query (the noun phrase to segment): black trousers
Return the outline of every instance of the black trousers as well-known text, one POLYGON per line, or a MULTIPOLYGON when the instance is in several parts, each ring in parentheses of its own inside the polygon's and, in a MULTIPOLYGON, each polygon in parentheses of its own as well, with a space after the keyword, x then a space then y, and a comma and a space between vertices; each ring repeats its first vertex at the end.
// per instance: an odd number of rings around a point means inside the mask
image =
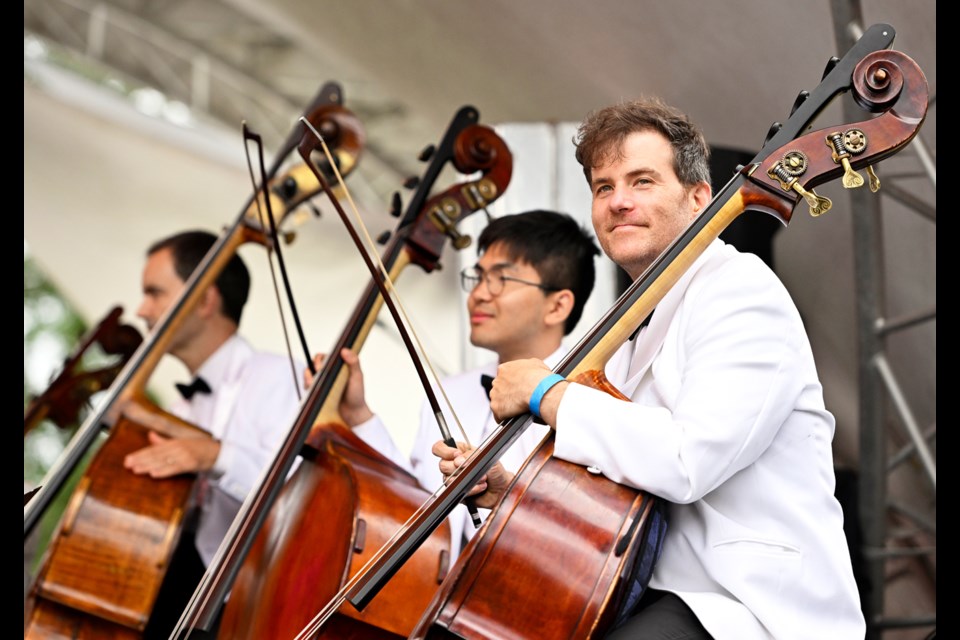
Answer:
POLYGON ((671 593, 648 588, 634 609, 634 613, 620 626, 606 637, 612 640, 638 639, 647 640, 713 640, 709 634, 700 623, 690 608, 678 597, 671 593))
MULTIPOLYGON (((193 532, 184 532, 174 553, 144 634, 144 640, 167 640, 171 634, 193 595, 205 572, 205 566, 196 549, 193 532)), ((220 615, 211 630, 207 632, 196 631, 190 634, 190 639, 215 638, 220 615)))

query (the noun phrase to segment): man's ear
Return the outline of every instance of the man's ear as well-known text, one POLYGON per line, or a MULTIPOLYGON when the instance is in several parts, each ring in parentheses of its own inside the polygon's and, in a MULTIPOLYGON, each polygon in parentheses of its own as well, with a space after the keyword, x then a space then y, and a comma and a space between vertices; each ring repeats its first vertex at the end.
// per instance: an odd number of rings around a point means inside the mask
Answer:
POLYGON ((204 292, 198 305, 198 311, 202 317, 207 318, 212 317, 217 314, 221 313, 222 307, 222 298, 220 293, 215 285, 210 285, 204 292))
POLYGON ((712 198, 712 190, 709 184, 701 182, 689 188, 689 197, 691 205, 691 219, 700 214, 710 202, 712 198))
POLYGON ((548 306, 544 321, 548 326, 563 325, 573 310, 575 299, 573 292, 568 289, 548 293, 548 306))

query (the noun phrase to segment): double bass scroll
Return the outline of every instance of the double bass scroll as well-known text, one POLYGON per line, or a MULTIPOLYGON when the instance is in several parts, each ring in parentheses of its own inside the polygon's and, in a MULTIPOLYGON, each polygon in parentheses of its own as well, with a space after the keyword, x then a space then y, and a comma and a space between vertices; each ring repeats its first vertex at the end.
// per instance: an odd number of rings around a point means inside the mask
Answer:
POLYGON ((58 427, 64 429, 70 427, 77 421, 81 411, 88 403, 92 395, 109 387, 120 371, 144 339, 134 327, 120 322, 123 309, 116 305, 83 339, 65 361, 60 371, 43 392, 31 399, 24 413, 24 436, 45 419, 49 419, 58 427), (94 345, 98 345, 104 354, 116 356, 115 361, 94 369, 88 369, 81 366, 86 356, 94 345))

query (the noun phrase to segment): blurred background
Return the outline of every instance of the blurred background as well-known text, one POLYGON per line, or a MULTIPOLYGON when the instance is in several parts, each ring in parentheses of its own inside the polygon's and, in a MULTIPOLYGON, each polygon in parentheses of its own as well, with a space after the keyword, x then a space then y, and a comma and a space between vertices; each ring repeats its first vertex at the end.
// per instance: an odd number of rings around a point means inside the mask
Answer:
MULTIPOLYGON (((817 190, 834 199, 834 210, 816 220, 801 205, 786 229, 757 214, 746 215, 728 239, 768 260, 789 288, 806 320, 830 410, 838 417, 835 447, 839 496, 847 512, 848 533, 873 638, 923 638, 936 628, 936 2, 733 0, 724 3, 533 0, 522 2, 371 1, 217 0, 28 0, 24 2, 24 401, 45 390, 87 333, 119 306, 122 321, 144 332, 135 315, 145 250, 155 238, 196 227, 219 233, 238 219, 252 190, 241 123, 263 136, 269 162, 321 85, 339 84, 344 105, 363 123, 367 141, 347 184, 372 235, 394 229, 389 203, 397 191, 405 205, 413 192, 402 184, 425 170, 419 151, 439 141, 458 109, 468 105, 507 142, 515 161, 511 184, 487 213, 494 216, 535 208, 566 210, 589 225, 589 194, 571 151, 576 124, 589 110, 642 95, 658 95, 690 114, 703 128, 714 151, 714 183, 718 188, 759 149, 772 122, 786 120, 798 92, 815 88, 831 55, 840 57, 871 24, 887 23, 897 31, 894 46, 918 61, 930 85, 931 107, 916 142, 876 169, 883 183, 879 195, 846 192, 833 183, 817 190)), ((282 248, 311 353, 332 348, 369 278, 333 207, 319 196, 284 222, 293 240, 282 248)), ((439 375, 459 371, 488 357, 469 346, 457 271, 476 259, 471 247, 458 251, 448 244, 436 273, 409 267, 396 284, 411 321, 439 375)), ((386 418, 401 446, 411 443, 422 393, 391 320, 383 313, 362 353, 372 406, 386 418)), ((253 273, 253 290, 240 331, 259 347, 286 353, 281 308, 290 331, 288 304, 276 302, 268 252, 253 244, 239 251, 253 273)), ((67 446, 77 422, 59 427, 48 417, 24 434, 24 490, 36 486, 67 446)), ((570 345, 611 305, 624 284, 610 262, 598 260, 600 282, 570 345)), ((158 368, 149 388, 161 405, 186 372, 171 360, 158 368)), ((852 106, 843 98, 823 112, 820 126, 842 121, 852 106)), ((465 220, 460 231, 474 236, 487 219, 483 213, 465 220)), ((85 365, 105 368, 116 356, 90 352, 85 365)), ((439 190, 466 178, 448 168, 436 183, 439 190)))

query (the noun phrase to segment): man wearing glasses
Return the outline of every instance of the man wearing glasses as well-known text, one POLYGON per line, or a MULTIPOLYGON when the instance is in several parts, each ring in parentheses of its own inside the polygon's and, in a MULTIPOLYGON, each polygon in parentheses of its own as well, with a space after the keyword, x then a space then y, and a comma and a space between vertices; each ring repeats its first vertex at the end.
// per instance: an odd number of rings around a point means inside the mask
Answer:
MULTIPOLYGON (((493 351, 497 358, 483 367, 452 376, 441 383, 473 447, 483 441, 497 425, 489 406, 489 386, 500 362, 523 358, 539 358, 553 367, 566 352, 561 347, 562 338, 575 328, 595 282, 594 257, 600 254, 591 235, 570 216, 550 211, 537 210, 495 218, 482 232, 477 240, 480 254, 477 264, 461 271, 461 283, 467 294, 471 344, 493 351)), ((400 452, 383 423, 366 404, 360 362, 355 354, 346 349, 341 355, 350 368, 350 379, 340 407, 341 417, 369 444, 415 475, 423 487, 431 492, 442 486, 443 478, 431 449, 440 436, 436 420, 428 403, 424 402, 419 427, 410 456, 400 452)), ((500 459, 504 470, 515 472, 548 432, 544 425, 532 425, 500 459)), ((476 531, 463 504, 450 516, 453 558, 476 531)), ((459 441, 453 415, 444 407, 445 418, 459 441)), ((498 465, 491 473, 503 472, 498 465)))

